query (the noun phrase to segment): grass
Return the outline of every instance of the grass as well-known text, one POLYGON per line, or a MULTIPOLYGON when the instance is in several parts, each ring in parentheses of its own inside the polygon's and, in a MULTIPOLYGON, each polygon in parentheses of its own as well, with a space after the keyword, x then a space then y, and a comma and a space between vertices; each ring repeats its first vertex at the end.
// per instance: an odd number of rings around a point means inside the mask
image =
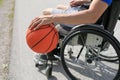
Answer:
MULTIPOLYGON (((10 26, 13 26, 13 22, 14 14, 14 7, 15 2, 14 1, 11 3, 13 6, 10 10, 10 13, 8 15, 9 21, 11 22, 10 26)), ((10 27, 9 36, 11 37, 12 36, 13 28, 14 27, 10 27)))
POLYGON ((0 0, 0 8, 2 5, 4 0, 0 0))
POLYGON ((13 10, 8 16, 9 19, 13 19, 14 15, 14 14, 13 10))
MULTIPOLYGON (((8 13, 8 17, 10 20, 13 19, 14 15, 14 5, 11 9, 10 11, 12 12, 9 14, 8 13)), ((15 5, 14 4, 15 2, 13 1, 11 4, 15 5)))

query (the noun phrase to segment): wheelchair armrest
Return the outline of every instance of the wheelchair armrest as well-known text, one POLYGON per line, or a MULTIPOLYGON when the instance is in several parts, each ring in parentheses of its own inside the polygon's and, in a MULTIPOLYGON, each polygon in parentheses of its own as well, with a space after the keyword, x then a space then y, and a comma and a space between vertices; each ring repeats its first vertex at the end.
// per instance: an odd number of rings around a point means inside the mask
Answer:
POLYGON ((78 25, 72 28, 71 31, 79 29, 95 29, 96 30, 100 28, 100 29, 104 29, 104 26, 103 25, 91 24, 81 24, 83 25, 78 25))
POLYGON ((71 30, 74 30, 82 26, 85 26, 85 24, 81 24, 83 25, 78 25, 73 27, 71 30))

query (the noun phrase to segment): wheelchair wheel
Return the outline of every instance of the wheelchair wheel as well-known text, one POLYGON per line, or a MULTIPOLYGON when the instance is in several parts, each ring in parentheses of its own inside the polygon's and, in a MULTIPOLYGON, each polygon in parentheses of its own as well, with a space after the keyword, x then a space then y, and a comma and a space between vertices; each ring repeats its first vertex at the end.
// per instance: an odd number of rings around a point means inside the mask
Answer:
POLYGON ((52 66, 50 64, 48 67, 47 65, 46 72, 46 77, 49 78, 52 76, 52 66))
POLYGON ((119 80, 120 76, 120 53, 119 55, 120 49, 120 44, 116 39, 116 38, 111 35, 111 34, 107 32, 102 29, 91 27, 94 29, 91 29, 88 27, 85 28, 77 29, 73 31, 64 39, 61 49, 61 58, 63 67, 65 71, 72 80, 119 80), (109 50, 101 51, 102 42, 104 38, 110 45, 108 49, 109 50), (112 56, 117 56, 117 59, 119 59, 115 62, 107 61, 104 56, 101 57, 101 55, 103 55, 108 56, 107 60, 113 59, 112 56), (69 54, 69 50, 70 52, 72 49, 72 54, 69 54), (111 57, 111 58, 109 57, 110 55, 111 57))

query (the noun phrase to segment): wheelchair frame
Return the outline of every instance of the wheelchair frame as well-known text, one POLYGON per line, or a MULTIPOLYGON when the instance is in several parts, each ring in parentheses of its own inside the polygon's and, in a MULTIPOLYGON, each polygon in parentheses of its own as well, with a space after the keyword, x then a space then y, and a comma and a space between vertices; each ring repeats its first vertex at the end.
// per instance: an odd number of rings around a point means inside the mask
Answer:
MULTIPOLYGON (((70 35, 74 35, 74 33, 72 32, 79 31, 97 31, 101 33, 106 36, 110 36, 108 37, 112 39, 110 40, 114 40, 113 41, 117 46, 117 50, 120 51, 120 44, 118 40, 113 36, 114 32, 114 29, 118 19, 120 19, 119 16, 120 12, 120 8, 119 3, 120 5, 120 0, 113 0, 112 4, 109 7, 102 16, 96 23, 96 24, 83 25, 79 25, 73 28, 69 34, 63 39, 63 44, 62 44, 60 53, 61 55, 61 59, 60 57, 55 55, 55 57, 56 57, 61 61, 66 72, 72 80, 78 80, 74 77, 73 77, 71 73, 70 73, 65 65, 66 65, 64 59, 63 55, 64 56, 62 49, 63 50, 65 49, 63 49, 66 44, 65 44, 68 39, 69 39, 70 35), (104 27, 104 29, 98 27, 101 27, 102 24, 104 27)), ((45 65, 46 71, 46 75, 48 79, 52 74, 53 62, 53 60, 52 59, 48 59, 45 64, 46 66, 45 65)), ((96 36, 97 37, 94 37, 91 35, 86 35, 90 37, 88 38, 93 37, 90 39, 92 39, 94 38, 95 42, 99 43, 96 45, 103 43, 100 41, 103 41, 103 39, 99 37, 96 36), (97 39, 99 38, 99 41, 96 41, 96 39, 97 39)), ((120 60, 120 58, 119 60, 120 56, 118 53, 119 56, 115 56, 115 59, 113 60, 109 60, 110 57, 109 57, 102 55, 100 56, 103 56, 103 60, 109 61, 113 61, 112 62, 120 60)), ((88 39, 87 38, 89 37, 85 38, 87 39, 86 41, 87 45, 94 45, 95 48, 96 44, 92 43, 88 43, 91 41, 88 39), (88 40, 90 41, 87 41, 88 40)), ((120 74, 120 69, 117 74, 117 77, 114 78, 114 80, 119 80, 120 76, 119 78, 120 74)), ((40 68, 39 64, 36 64, 36 67, 40 68)), ((70 53, 73 53, 71 50, 70 53)), ((56 48, 59 49, 59 47, 56 48)), ((71 57, 71 54, 70 55, 71 57)), ((79 55, 78 56, 79 58, 79 55)))
MULTIPOLYGON (((84 65, 82 66, 94 69, 97 67, 97 62, 102 61, 113 63, 112 62, 114 63, 118 62, 119 66, 118 67, 118 73, 116 73, 116 75, 114 79, 115 80, 119 80, 120 72, 120 53, 119 55, 120 49, 120 44, 118 40, 114 37, 113 36, 111 33, 100 28, 99 29, 99 25, 84 25, 82 26, 81 26, 72 31, 69 35, 70 36, 65 37, 64 41, 63 39, 63 44, 61 50, 61 58, 64 69, 68 75, 72 80, 79 80, 75 78, 69 70, 68 67, 66 60, 67 59, 69 62, 68 58, 65 58, 67 56, 64 54, 68 53, 66 51, 66 45, 68 45, 71 39, 75 39, 73 38, 77 36, 75 35, 80 35, 84 33, 88 33, 92 33, 92 35, 90 34, 89 37, 93 37, 95 33, 96 34, 101 36, 97 36, 97 39, 95 35, 95 38, 93 38, 95 42, 89 43, 89 39, 87 42, 87 38, 84 40, 82 40, 82 38, 81 36, 81 41, 83 41, 85 41, 81 43, 84 43, 79 45, 83 45, 81 49, 77 50, 76 49, 74 50, 79 51, 78 53, 73 51, 70 51, 72 52, 67 54, 70 54, 70 61, 71 63, 73 59, 73 63, 79 63, 79 60, 78 59, 83 51, 83 48, 86 47, 86 51, 87 50, 85 54, 87 54, 85 58, 87 58, 84 60, 86 60, 84 65), (101 50, 100 47, 101 47, 100 45, 102 38, 107 40, 112 43, 112 46, 113 44, 115 51, 116 49, 117 56, 117 60, 111 62, 111 59, 110 61, 108 57, 108 61, 106 60, 103 59, 105 58, 101 58, 100 54, 101 50), (91 64, 94 60, 95 64, 96 65, 91 66, 88 64, 91 64), (72 58, 71 54, 72 56, 74 52, 77 55, 73 57, 72 58), (96 42, 97 40, 97 44, 93 44, 96 42), (93 54, 89 54, 89 52, 91 53, 93 54), (93 51, 96 50, 98 51, 93 51)), ((73 46, 72 49, 74 48, 73 46)))
MULTIPOLYGON (((87 54, 85 57, 86 59, 86 64, 84 65, 91 66, 88 68, 93 68, 97 67, 97 63, 96 62, 99 62, 97 61, 102 60, 110 62, 114 62, 114 63, 118 61, 119 61, 118 64, 119 64, 118 67, 118 71, 115 75, 113 79, 114 80, 119 80, 120 78, 120 54, 119 56, 120 48, 120 44, 118 40, 113 36, 114 32, 114 29, 116 25, 118 18, 119 20, 120 9, 120 5, 119 7, 120 1, 118 0, 113 0, 113 2, 110 6, 105 12, 102 16, 96 23, 97 24, 81 25, 80 25, 74 28, 73 29, 69 35, 68 33, 68 36, 63 40, 63 44, 61 48, 61 58, 64 70, 65 70, 69 77, 73 80, 80 80, 78 79, 72 74, 68 68, 67 62, 65 61, 64 54, 66 52, 64 52, 67 44, 70 40, 70 38, 74 38, 72 37, 83 32, 84 34, 84 32, 88 33, 86 32, 94 33, 99 34, 97 33, 101 34, 102 37, 106 35, 106 37, 105 38, 109 36, 109 39, 111 39, 117 47, 116 46, 117 52, 117 56, 110 57, 102 55, 101 56, 100 51, 102 50, 98 49, 98 52, 93 49, 91 51, 91 45, 94 48, 102 43, 101 41, 105 40, 100 37, 94 36, 93 34, 87 35, 87 37, 85 40, 86 41, 82 48, 81 48, 79 53, 74 61, 77 63, 79 61, 78 58, 79 58, 84 47, 84 46, 88 46, 86 47, 87 49, 86 55, 87 54), (92 66, 88 65, 92 63, 92 61, 95 61, 95 64, 94 67, 91 67, 92 66), (89 52, 92 53, 92 52, 94 53, 97 55, 92 55, 90 55, 89 52), (105 28, 104 29, 100 29, 101 25, 105 28), (93 40, 93 42, 90 41, 93 40), (96 60, 96 56, 97 56, 97 58, 96 60), (97 53, 99 54, 97 54, 95 53, 97 53), (89 36, 89 39, 88 37, 89 36)), ((71 59, 71 55, 73 54, 73 51, 70 50, 70 55, 69 55, 71 59)), ((104 49, 106 46, 103 48, 104 49)), ((106 41, 105 42, 106 44, 106 41)))

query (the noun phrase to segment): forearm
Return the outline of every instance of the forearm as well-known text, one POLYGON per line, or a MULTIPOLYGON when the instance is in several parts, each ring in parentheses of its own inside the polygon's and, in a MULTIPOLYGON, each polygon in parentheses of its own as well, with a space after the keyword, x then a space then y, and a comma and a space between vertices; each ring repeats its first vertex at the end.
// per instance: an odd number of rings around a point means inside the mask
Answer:
POLYGON ((89 9, 81 11, 75 13, 65 14, 59 14, 53 15, 53 20, 52 18, 53 22, 68 24, 76 24, 74 25, 81 24, 86 24, 95 23, 103 13, 106 9, 108 6, 107 4, 100 0, 94 0, 94 2, 92 2, 89 8, 89 9))
POLYGON ((63 14, 53 15, 52 21, 54 22, 66 24, 76 24, 74 25, 81 24, 86 24, 93 23, 97 20, 93 20, 97 18, 94 18, 94 14, 93 14, 87 10, 83 10, 85 11, 81 11, 77 13, 65 14, 63 14))
POLYGON ((75 7, 76 6, 80 6, 86 3, 90 3, 92 1, 90 0, 74 0, 70 2, 70 6, 75 7))

